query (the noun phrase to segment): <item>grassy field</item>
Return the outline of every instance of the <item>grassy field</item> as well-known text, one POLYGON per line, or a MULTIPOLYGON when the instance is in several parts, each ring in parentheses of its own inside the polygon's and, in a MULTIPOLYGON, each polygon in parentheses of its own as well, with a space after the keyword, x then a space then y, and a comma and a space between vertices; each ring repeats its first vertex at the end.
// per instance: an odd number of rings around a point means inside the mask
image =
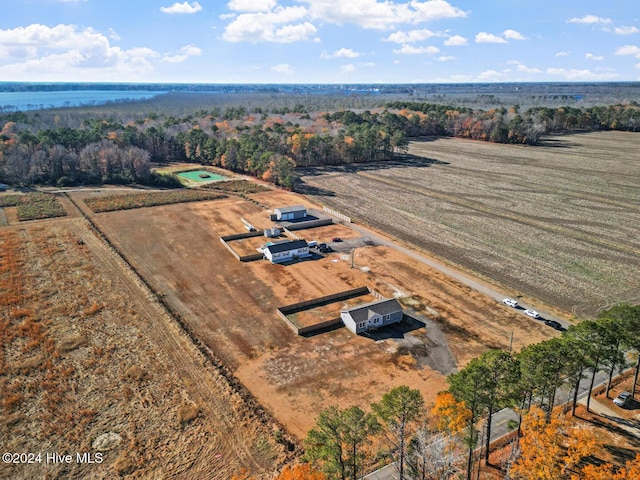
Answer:
POLYGON ((95 213, 124 210, 179 203, 183 203, 224 198, 222 194, 210 191, 200 190, 181 189, 165 191, 138 193, 116 194, 86 198, 84 201, 89 208, 95 213))
POLYGON ((275 467, 287 456, 283 446, 275 441, 273 426, 259 419, 257 413, 203 357, 109 249, 91 231, 81 219, 0 228, 0 436, 4 451, 72 454, 74 461, 72 465, 37 463, 26 465, 0 463, 0 478, 230 478, 244 466, 261 478, 270 478, 275 467), (76 464, 74 452, 104 453, 104 461, 99 464, 76 464))
POLYGON ((602 132, 549 138, 539 147, 510 146, 451 139, 428 140, 410 143, 411 160, 406 161, 308 171, 302 178, 314 198, 349 215, 508 287, 514 295, 527 294, 580 316, 592 316, 600 309, 619 301, 640 301, 640 236, 637 228, 640 223, 640 135, 620 132, 602 132))

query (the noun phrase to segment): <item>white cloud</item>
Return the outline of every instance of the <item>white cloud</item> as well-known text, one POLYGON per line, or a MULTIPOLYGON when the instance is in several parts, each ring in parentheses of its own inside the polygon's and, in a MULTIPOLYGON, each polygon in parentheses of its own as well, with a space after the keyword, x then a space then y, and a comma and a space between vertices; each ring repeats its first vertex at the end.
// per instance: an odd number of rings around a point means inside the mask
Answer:
POLYGON ((611 80, 617 78, 619 75, 613 72, 595 73, 587 69, 580 70, 578 69, 551 68, 547 68, 546 73, 550 75, 557 75, 571 81, 580 81, 603 80, 611 80))
POLYGON ((356 67, 352 64, 345 64, 340 67, 340 71, 345 74, 348 74, 355 73, 356 69, 356 67))
POLYGON ((483 72, 479 74, 477 79, 480 81, 486 81, 497 80, 503 77, 503 74, 494 70, 490 69, 483 72))
POLYGON ((508 43, 505 39, 499 36, 485 32, 481 32, 476 35, 475 39, 476 43, 499 43, 503 44, 508 43))
POLYGON ((519 32, 515 30, 509 29, 508 29, 503 32, 503 36, 506 38, 516 40, 525 40, 526 38, 519 32))
POLYGON ((346 58, 358 58, 362 54, 351 49, 346 48, 342 48, 330 54, 325 50, 322 51, 320 58, 323 59, 346 58))
POLYGON ((410 55, 427 54, 431 55, 435 54, 439 52, 438 48, 434 46, 416 47, 409 45, 404 45, 399 49, 393 49, 394 54, 405 54, 410 55))
POLYGON ((120 35, 112 28, 110 28, 108 29, 109 33, 109 38, 116 41, 120 41, 121 39, 120 35))
POLYGON ((153 61, 162 57, 159 53, 149 48, 142 47, 125 50, 110 45, 109 37, 90 28, 82 29, 74 25, 58 25, 53 27, 37 24, 12 29, 0 30, 0 43, 3 47, 0 56, 6 60, 0 68, 0 78, 16 81, 20 80, 27 81, 36 78, 46 81, 65 81, 94 80, 98 78, 105 80, 120 80, 150 73, 154 70, 153 61))
POLYGON ((167 14, 191 14, 196 13, 202 10, 201 5, 197 1, 190 4, 186 1, 183 3, 175 3, 169 7, 161 7, 160 11, 167 14))
POLYGON ((178 53, 172 54, 168 54, 163 57, 161 61, 167 63, 180 63, 186 61, 189 57, 202 55, 202 50, 198 47, 194 45, 188 45, 181 48, 178 53))
POLYGON ((436 59, 441 62, 456 60, 455 59, 455 57, 453 56, 441 56, 436 59))
POLYGON ((391 34, 386 38, 382 40, 401 44, 412 43, 422 41, 432 37, 436 36, 437 34, 427 29, 423 29, 419 30, 413 30, 405 32, 401 31, 395 32, 391 34))
POLYGON ((467 40, 466 38, 459 35, 452 35, 454 36, 450 36, 446 41, 445 39, 444 45, 449 46, 462 46, 467 45, 467 40))
POLYGON ((595 15, 586 15, 582 17, 576 17, 572 18, 567 21, 568 23, 581 24, 607 24, 611 23, 611 19, 607 18, 599 17, 595 15))
POLYGON ((625 56, 628 55, 632 55, 637 57, 635 58, 640 58, 640 47, 633 45, 626 45, 622 47, 621 47, 616 50, 615 55, 625 56))
POLYGON ((230 10, 238 11, 243 12, 267 12, 273 9, 278 3, 274 0, 231 0, 227 5, 230 10))
POLYGON ((542 71, 538 69, 533 67, 529 67, 523 64, 518 64, 517 67, 517 71, 522 73, 533 74, 538 74, 542 71))
POLYGON ((598 56, 591 53, 586 53, 585 56, 586 59, 591 60, 600 61, 604 59, 604 57, 602 56, 598 56))
POLYGON ((285 63, 286 64, 279 64, 272 67, 271 66, 271 71, 273 71, 277 73, 281 73, 287 75, 292 75, 295 73, 295 69, 290 65, 285 63))
POLYGON ((562 51, 561 52, 557 52, 555 55, 556 57, 560 57, 569 56, 570 54, 570 52, 562 51))
POLYGON ((424 1, 414 0, 401 3, 397 3, 391 0, 354 0, 346 1, 324 0, 298 0, 308 6, 312 18, 318 19, 337 24, 353 23, 363 28, 374 29, 389 29, 401 24, 417 24, 446 18, 465 17, 467 13, 453 6, 444 0, 428 0, 424 1))
POLYGON ((238 15, 231 23, 227 25, 222 36, 224 40, 231 42, 238 42, 245 41, 254 43, 263 42, 291 43, 297 41, 306 40, 317 32, 316 26, 306 21, 300 22, 307 14, 306 8, 298 6, 283 8, 279 7, 272 11, 265 13, 249 13, 238 15))
POLYGON ((634 34, 640 32, 640 31, 637 27, 633 26, 623 26, 619 27, 614 27, 614 32, 619 35, 625 35, 634 34))

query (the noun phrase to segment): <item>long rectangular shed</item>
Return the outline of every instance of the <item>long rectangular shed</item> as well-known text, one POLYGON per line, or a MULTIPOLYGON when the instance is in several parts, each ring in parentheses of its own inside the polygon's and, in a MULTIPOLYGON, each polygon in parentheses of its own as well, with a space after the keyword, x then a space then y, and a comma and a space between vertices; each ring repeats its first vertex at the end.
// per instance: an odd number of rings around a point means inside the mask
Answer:
POLYGON ((371 302, 341 311, 341 317, 346 327, 356 334, 372 329, 379 328, 386 325, 400 322, 403 317, 403 311, 402 307, 396 299, 384 299, 371 302))
POLYGON ((285 221, 305 218, 307 215, 307 211, 305 206, 301 205, 296 205, 294 206, 281 207, 274 209, 275 220, 281 221, 285 221))

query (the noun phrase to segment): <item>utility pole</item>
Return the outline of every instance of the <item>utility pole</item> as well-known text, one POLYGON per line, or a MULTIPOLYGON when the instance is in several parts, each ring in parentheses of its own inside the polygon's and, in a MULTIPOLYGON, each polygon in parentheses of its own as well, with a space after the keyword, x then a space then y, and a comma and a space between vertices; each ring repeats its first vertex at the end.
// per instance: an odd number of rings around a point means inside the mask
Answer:
POLYGON ((355 266, 355 252, 356 248, 354 246, 351 253, 351 268, 354 268, 355 266))

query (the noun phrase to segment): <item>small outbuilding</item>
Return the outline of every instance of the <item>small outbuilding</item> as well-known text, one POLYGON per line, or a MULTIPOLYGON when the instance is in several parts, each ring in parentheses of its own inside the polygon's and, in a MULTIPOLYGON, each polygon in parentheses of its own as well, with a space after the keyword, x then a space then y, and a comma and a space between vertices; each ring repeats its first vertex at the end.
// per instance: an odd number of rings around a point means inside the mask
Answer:
POLYGON ((289 240, 264 246, 263 252, 264 258, 274 263, 281 263, 298 258, 310 257, 308 243, 303 239, 299 240, 289 240))
POLYGON ((307 216, 307 212, 306 208, 302 205, 297 205, 295 206, 282 207, 274 209, 274 215, 271 215, 278 221, 289 221, 293 220, 302 219, 307 216))
POLYGON ((341 311, 341 317, 346 327, 356 334, 387 325, 400 322, 403 317, 403 310, 397 299, 383 299, 364 304, 348 309, 341 311))

